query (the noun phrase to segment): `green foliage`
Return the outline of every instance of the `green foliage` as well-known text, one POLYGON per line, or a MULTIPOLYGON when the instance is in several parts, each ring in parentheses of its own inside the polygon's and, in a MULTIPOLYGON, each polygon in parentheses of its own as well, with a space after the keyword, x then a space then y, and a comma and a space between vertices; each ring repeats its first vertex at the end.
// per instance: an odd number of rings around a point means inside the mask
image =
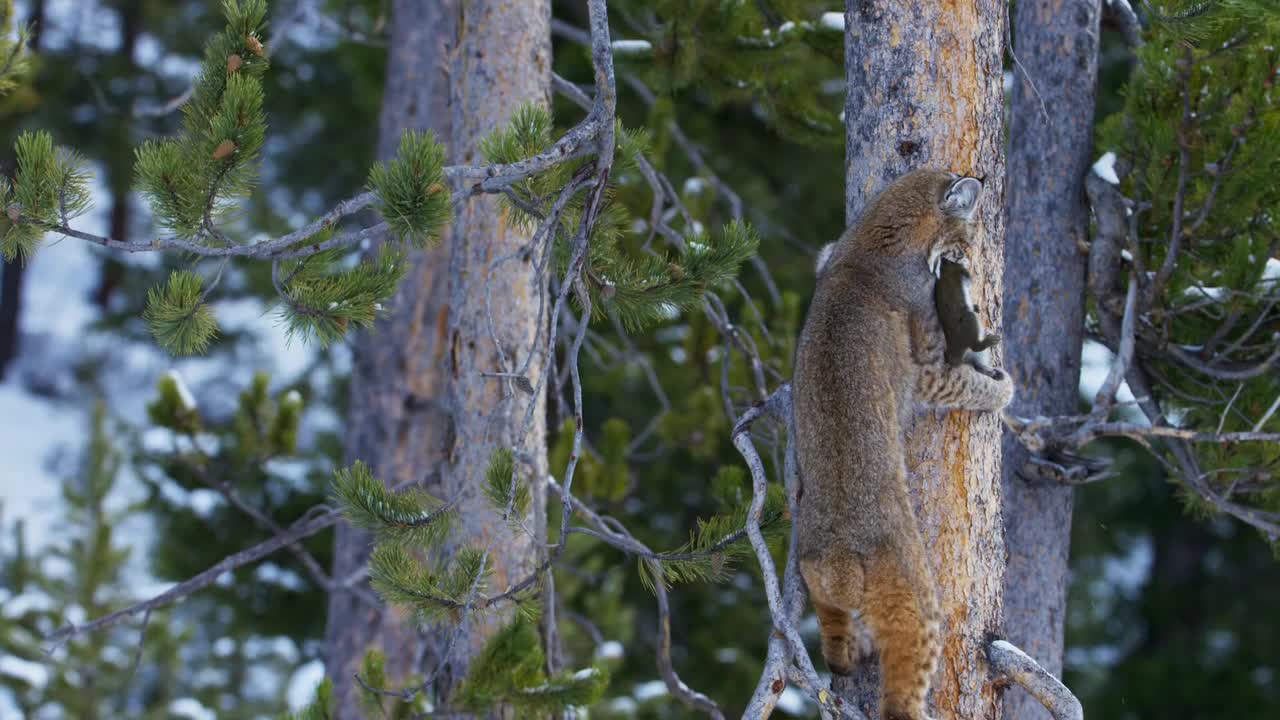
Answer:
POLYGON ((17 164, 16 176, 11 182, 7 179, 0 180, 0 205, 4 205, 6 216, 1 226, 0 251, 7 261, 19 256, 25 261, 34 253, 37 243, 49 226, 64 224, 85 211, 89 205, 88 174, 84 169, 84 159, 73 151, 55 147, 51 135, 43 131, 21 133, 15 144, 17 164))
POLYGON ((397 493, 390 492, 363 462, 358 461, 349 468, 336 470, 333 482, 333 493, 349 521, 376 534, 380 540, 396 546, 432 547, 438 545, 448 533, 454 519, 453 507, 444 504, 417 488, 397 493))
POLYGON ((184 434, 194 434, 202 428, 198 411, 187 394, 189 392, 182 383, 181 377, 171 371, 161 378, 157 386, 158 397, 147 405, 148 417, 153 424, 184 434))
POLYGON ((494 634, 480 654, 473 660, 466 679, 456 695, 460 707, 477 713, 498 703, 508 704, 522 716, 561 712, 573 707, 585 707, 596 702, 608 686, 608 675, 601 667, 590 667, 571 673, 561 673, 549 678, 545 672, 545 658, 537 628, 530 620, 518 618, 494 634))
POLYGON ((383 308, 383 303, 390 300, 408 267, 404 254, 384 248, 374 260, 360 262, 351 268, 337 269, 339 255, 334 252, 322 253, 282 264, 282 300, 279 310, 291 337, 316 338, 324 347, 341 338, 353 327, 371 327, 383 308))
POLYGON ((0 647, 5 648, 6 672, 0 674, 0 686, 17 709, 18 717, 134 717, 146 720, 166 719, 170 701, 198 691, 180 672, 179 649, 188 638, 171 627, 169 612, 154 612, 146 626, 145 653, 135 654, 139 630, 136 622, 80 635, 52 648, 46 640, 52 630, 122 609, 136 600, 126 567, 133 546, 122 524, 138 515, 138 506, 123 503, 117 484, 124 457, 111 438, 117 430, 108 418, 104 404, 96 403, 91 414, 84 453, 60 487, 67 514, 53 543, 31 557, 24 542, 21 521, 14 528, 14 550, 0 553, 0 606, 0 647), (92 668, 95 682, 82 682, 84 669, 92 668))
MULTIPOLYGON (((753 560, 754 554, 744 530, 751 503, 750 487, 743 470, 735 465, 721 468, 712 484, 718 497, 735 497, 728 511, 698 522, 698 529, 690 534, 690 540, 676 550, 663 554, 674 559, 662 559, 663 578, 668 588, 679 583, 708 582, 723 582, 731 577, 730 571, 736 563, 753 560)), ((769 485, 760 524, 767 543, 776 551, 789 532, 785 494, 781 485, 774 483, 769 485)), ((640 568, 645 585, 651 589, 655 579, 647 563, 642 561, 640 568)))
POLYGON ((237 440, 237 447, 246 454, 259 457, 290 456, 297 450, 297 435, 303 407, 303 400, 298 390, 289 390, 282 393, 274 400, 270 397, 268 375, 260 372, 255 374, 252 383, 239 397, 237 411, 232 423, 237 440))
POLYGON ((224 0, 223 9, 227 24, 223 32, 208 40, 191 99, 183 107, 183 129, 177 137, 147 141, 138 149, 136 169, 141 190, 150 203, 156 222, 179 238, 221 239, 214 224, 233 208, 232 199, 247 194, 257 177, 257 159, 265 137, 262 79, 268 65, 261 38, 266 14, 266 0, 224 0))
POLYGON ((441 229, 450 222, 452 216, 451 197, 446 185, 443 170, 446 154, 445 149, 437 143, 433 133, 410 130, 402 135, 396 156, 388 163, 376 163, 369 173, 368 188, 378 196, 382 204, 381 212, 393 235, 402 241, 409 241, 421 248, 437 240, 441 229))
MULTIPOLYGON (((1151 24, 1125 91, 1123 111, 1107 118, 1099 127, 1100 147, 1113 150, 1133 168, 1121 184, 1122 193, 1136 201, 1137 261, 1153 273, 1162 269, 1177 234, 1179 246, 1169 281, 1152 301, 1147 320, 1158 337, 1146 341, 1180 349, 1205 364, 1247 369, 1265 363, 1276 348, 1274 308, 1280 289, 1277 283, 1280 249, 1275 218, 1280 216, 1280 187, 1272 180, 1280 170, 1274 148, 1280 145, 1280 109, 1273 101, 1276 69, 1280 64, 1280 19, 1275 3, 1257 0, 1224 0, 1210 3, 1174 2, 1151 14, 1151 24)), ((1142 358, 1155 379, 1164 410, 1184 427, 1214 431, 1280 430, 1280 413, 1256 428, 1280 390, 1280 375, 1267 371, 1245 379, 1209 374, 1161 352, 1142 358)), ((1273 468, 1280 460, 1280 448, 1266 442, 1235 445, 1198 444, 1195 449, 1207 483, 1219 494, 1271 511, 1280 510, 1276 482, 1258 468, 1273 468)), ((1195 493, 1186 493, 1187 509, 1199 515, 1217 512, 1195 493)))
POLYGON ((381 650, 370 646, 362 660, 359 676, 363 682, 361 689, 360 701, 365 717, 389 720, 410 720, 430 713, 432 708, 423 687, 423 679, 414 676, 393 682, 386 672, 385 656, 381 650), (396 688, 404 687, 413 698, 406 700, 403 693, 395 693, 396 688))
POLYGON ((620 56, 617 63, 628 71, 637 71, 661 97, 696 91, 716 105, 750 105, 765 116, 769 125, 791 140, 817 146, 841 146, 845 130, 839 115, 843 104, 843 31, 822 21, 824 12, 843 13, 843 3, 798 1, 760 3, 711 0, 623 0, 620 14, 628 21, 625 35, 635 32, 650 42, 654 52, 638 57, 620 56))
POLYGON ((217 333, 217 322, 204 299, 203 278, 190 270, 173 271, 165 288, 154 288, 148 292, 146 309, 143 315, 153 336, 165 350, 174 355, 204 353, 210 342, 217 333))
MULTIPOLYGON (((698 227, 687 228, 689 239, 677 256, 643 250, 638 244, 625 243, 629 215, 624 204, 616 202, 616 189, 610 188, 605 194, 605 204, 594 227, 584 274, 592 297, 593 319, 603 319, 614 313, 629 331, 638 331, 697 306, 705 292, 734 279, 741 264, 756 254, 760 239, 748 225, 736 220, 727 224, 714 241, 698 227)), ((510 163, 543 151, 552 144, 552 118, 548 111, 532 103, 516 109, 510 122, 483 140, 480 149, 491 163, 510 163)), ((552 213, 560 193, 587 160, 566 163, 511 187, 516 199, 504 198, 510 214, 518 225, 531 230, 552 213)), ((556 273, 565 273, 572 258, 576 228, 584 211, 585 193, 579 193, 565 203, 551 241, 556 273)), ((636 158, 650 147, 645 131, 625 131, 620 123, 613 179, 621 178, 636 170, 636 158)))
MULTIPOLYGON (((148 409, 156 427, 139 434, 131 450, 136 474, 148 492, 147 504, 157 537, 166 539, 149 550, 149 573, 160 581, 181 581, 230 555, 276 534, 261 518, 284 527, 324 500, 324 485, 331 472, 322 450, 336 455, 336 444, 324 435, 309 437, 303 447, 280 440, 297 436, 304 396, 315 397, 307 387, 270 389, 268 377, 259 373, 241 392, 216 392, 207 392, 208 406, 198 414, 182 396, 176 376, 165 377, 148 409), (223 492, 237 499, 239 506, 223 496, 223 492)), ((185 627, 199 628, 198 638, 183 648, 185 664, 174 671, 189 676, 191 667, 210 684, 200 701, 222 713, 233 710, 254 717, 279 713, 282 698, 245 688, 242 673, 246 668, 266 676, 287 676, 296 670, 300 657, 281 639, 264 649, 263 638, 290 637, 299 645, 323 632, 326 594, 304 562, 291 551, 285 551, 228 573, 226 582, 218 583, 185 600, 177 611, 185 627)), ((331 566, 332 534, 320 533, 297 544, 322 568, 331 566)))
POLYGON ((13 30, 13 18, 14 12, 12 0, 0 0, 0 99, 9 94, 22 83, 31 72, 31 62, 27 46, 29 30, 20 28, 15 37, 11 37, 13 30))
POLYGON ((485 495, 495 510, 514 523, 521 523, 527 516, 532 498, 530 488, 517 475, 514 453, 509 448, 498 448, 492 455, 486 473, 485 495))
POLYGON ((491 568, 482 550, 472 547, 461 547, 453 557, 448 568, 438 572, 425 568, 401 545, 383 542, 376 545, 369 561, 371 585, 388 602, 412 609, 423 624, 445 620, 459 622, 462 618, 462 612, 474 590, 477 595, 483 591, 491 574, 491 568))
POLYGON ((726 225, 717 240, 701 234, 692 237, 678 257, 644 254, 626 256, 609 247, 593 247, 592 269, 599 278, 590 285, 597 295, 593 304, 598 317, 610 312, 615 313, 629 331, 639 331, 681 312, 694 309, 701 300, 704 292, 736 277, 739 266, 755 254, 759 243, 758 237, 750 227, 737 220, 726 225))
POLYGON ((1072 523, 1071 580, 1067 604, 1065 681, 1094 717, 1159 717, 1163 715, 1203 718, 1231 717, 1263 720, 1280 701, 1280 686, 1271 681, 1280 668, 1274 649, 1280 641, 1280 616, 1267 610, 1266 600, 1259 600, 1260 589, 1280 588, 1280 564, 1252 529, 1242 523, 1220 519, 1208 522, 1189 520, 1169 478, 1155 459, 1128 441, 1108 440, 1100 451, 1115 459, 1118 478, 1084 487, 1076 493, 1076 521, 1072 523))

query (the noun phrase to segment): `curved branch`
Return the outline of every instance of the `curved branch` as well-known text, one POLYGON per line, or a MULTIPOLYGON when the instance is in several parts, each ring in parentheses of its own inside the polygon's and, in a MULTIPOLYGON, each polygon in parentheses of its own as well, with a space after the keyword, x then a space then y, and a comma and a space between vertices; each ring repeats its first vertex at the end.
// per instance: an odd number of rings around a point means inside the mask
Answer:
POLYGON ((1032 658, 1016 646, 1004 640, 995 640, 988 645, 987 652, 993 674, 1011 681, 1023 688, 1044 706, 1056 720, 1083 720, 1084 715, 1081 703, 1065 685, 1047 671, 1032 658))
MULTIPOLYGON (((752 478, 753 498, 747 521, 747 531, 761 567, 768 604, 774 627, 774 634, 782 636, 810 694, 825 715, 854 720, 866 720, 860 712, 826 687, 820 680, 794 623, 787 613, 773 560, 760 528, 760 524, 767 492, 767 482, 762 461, 752 442, 749 432, 752 424, 767 414, 788 423, 791 416, 791 394, 789 385, 784 385, 766 399, 754 405, 744 413, 734 427, 731 437, 734 444, 746 461, 752 478)), ((771 681, 771 687, 779 696, 784 686, 771 681)), ((755 696, 763 694, 757 689, 755 696)))

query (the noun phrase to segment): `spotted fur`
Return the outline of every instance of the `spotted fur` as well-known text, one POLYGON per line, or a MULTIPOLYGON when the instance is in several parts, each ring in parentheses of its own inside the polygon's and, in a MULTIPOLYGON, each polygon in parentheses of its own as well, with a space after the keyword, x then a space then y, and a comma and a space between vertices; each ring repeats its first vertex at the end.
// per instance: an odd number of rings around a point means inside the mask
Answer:
POLYGON ((991 378, 966 363, 954 367, 945 363, 945 340, 934 305, 934 287, 941 259, 964 261, 971 237, 971 220, 981 188, 979 181, 943 172, 919 171, 900 178, 871 203, 858 223, 822 254, 816 290, 797 349, 793 387, 797 454, 803 491, 797 508, 798 552, 801 571, 818 615, 824 659, 832 673, 849 674, 861 657, 850 613, 859 611, 878 647, 883 679, 882 718, 899 720, 925 720, 928 688, 941 650, 940 621, 935 585, 907 491, 903 431, 916 403, 974 410, 997 410, 1011 401, 1013 385, 1005 372, 991 378))

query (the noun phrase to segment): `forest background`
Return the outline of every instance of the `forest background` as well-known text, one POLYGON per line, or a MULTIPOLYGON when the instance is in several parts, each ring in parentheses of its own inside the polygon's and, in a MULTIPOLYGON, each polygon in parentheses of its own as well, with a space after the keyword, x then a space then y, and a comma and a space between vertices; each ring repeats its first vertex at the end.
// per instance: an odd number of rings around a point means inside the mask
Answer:
MULTIPOLYGON (((179 255, 120 255, 67 239, 5 262, 0 309, 0 716, 269 717, 310 703, 321 675, 326 599, 303 559, 283 553, 231 574, 169 611, 70 643, 51 658, 42 653, 48 632, 141 600, 270 534, 221 496, 215 483, 229 481, 262 513, 283 525, 329 494, 333 471, 342 466, 351 356, 348 340, 321 346, 291 335, 274 310, 270 268, 237 260, 209 297, 222 329, 203 357, 174 359, 158 347, 142 317, 148 290, 190 263, 179 255), (185 462, 166 410, 186 387, 211 443, 204 471, 185 462)), ((838 3, 762 3, 750 21, 775 29, 809 17, 802 41, 745 52, 721 42, 709 3, 690 3, 691 35, 705 44, 675 61, 624 46, 618 51, 619 118, 649 133, 649 157, 671 179, 688 215, 672 221, 685 230, 744 217, 760 235, 759 262, 744 264, 724 314, 746 327, 771 373, 788 378, 793 344, 812 288, 815 253, 843 230, 845 213, 844 55, 842 33, 820 27, 838 3), (759 79, 745 90, 708 83, 717 73, 759 79)), ((1204 512, 1147 452, 1127 440, 1105 440, 1090 447, 1115 475, 1075 490, 1064 680, 1094 717, 1265 717, 1280 704, 1280 617, 1270 611, 1280 576, 1273 550, 1257 532, 1234 518, 1204 512)), ((13 141, 22 130, 41 128, 85 156, 94 172, 92 209, 80 229, 127 240, 151 238, 154 222, 135 185, 133 148, 142 140, 174 132, 206 39, 224 24, 219 4, 198 0, 32 0, 14 3, 15 27, 31 25, 32 79, 0 100, 1 167, 13 174, 13 141)), ((576 489, 654 548, 678 550, 706 518, 741 507, 746 486, 728 468, 742 465, 728 434, 737 415, 721 401, 720 375, 749 386, 748 369, 726 366, 716 324, 702 313, 669 312, 641 334, 605 321, 588 340, 582 394, 595 425, 576 489)), ((272 67, 262 80, 269 127, 258 190, 242 207, 243 225, 273 236, 290 230, 360 189, 378 152, 378 118, 385 84, 389 7, 378 0, 300 0, 271 4, 272 67)), ((656 614, 644 574, 620 553, 582 544, 556 579, 570 654, 608 667, 610 684, 592 710, 605 716, 665 717, 683 712, 654 669, 656 614)), ((765 655, 767 610, 755 562, 743 554, 710 575, 679 582, 671 594, 671 655, 684 681, 731 711, 745 703, 765 655)), ((1104 22, 1098 35, 1096 122, 1102 140, 1125 106, 1137 56, 1122 27, 1104 22)), ((561 76, 589 85, 592 65, 578 28, 587 27, 585 4, 556 2, 552 69, 561 76)), ((1084 344, 1079 398, 1084 408, 1104 382, 1113 354, 1089 339, 1084 344)), ((553 477, 569 462, 573 427, 553 422, 549 446, 553 477)), ((619 38, 644 23, 642 3, 612 3, 619 38)), ((321 568, 330 568, 333 537, 325 531, 304 544, 321 568)), ((578 107, 559 94, 553 106, 557 127, 567 127, 578 107)), ((803 695, 788 689, 780 711, 812 715, 803 695)), ((1011 92, 1020 71, 1010 55, 1004 83, 1011 92)))

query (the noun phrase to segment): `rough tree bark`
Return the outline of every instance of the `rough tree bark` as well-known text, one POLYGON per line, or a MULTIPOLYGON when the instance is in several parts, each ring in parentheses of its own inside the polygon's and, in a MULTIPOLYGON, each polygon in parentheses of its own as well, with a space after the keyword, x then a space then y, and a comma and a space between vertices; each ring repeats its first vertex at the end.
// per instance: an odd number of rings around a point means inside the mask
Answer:
MULTIPOLYGON (((513 391, 509 383, 479 376, 501 370, 496 336, 508 361, 523 361, 530 353, 537 326, 537 295, 528 264, 511 261, 487 273, 490 261, 523 246, 529 239, 507 227, 494 199, 485 195, 468 201, 436 249, 417 253, 388 315, 357 341, 348 420, 347 460, 363 460, 389 485, 415 480, 440 498, 458 498, 459 524, 446 550, 432 562, 444 562, 461 544, 491 545, 492 588, 500 590, 533 567, 536 550, 530 538, 513 534, 488 507, 475 486, 482 481, 491 450, 502 445, 530 451, 530 478, 546 477, 544 401, 513 391), (521 442, 519 435, 529 402, 534 402, 532 432, 521 442), (486 285, 492 290, 492 329, 486 316, 486 285)), ((425 3, 415 0, 396 0, 393 4, 386 87, 380 123, 379 158, 391 157, 404 130, 430 128, 449 147, 449 163, 476 162, 478 139, 504 123, 515 106, 525 101, 548 102, 550 78, 549 4, 545 2, 502 3, 478 0, 425 3)), ((395 679, 414 671, 430 676, 433 695, 447 696, 503 615, 475 616, 459 633, 446 662, 454 628, 416 629, 411 617, 392 608, 370 607, 352 593, 334 593, 330 599, 327 639, 327 671, 335 684, 339 717, 358 717, 359 688, 352 679, 367 648, 376 646, 386 652, 388 677, 395 679)), ((368 533, 340 525, 335 548, 335 579, 359 575, 370 551, 368 533)), ((533 513, 542 514, 545 487, 534 485, 533 513)), ((535 357, 528 372, 535 378, 543 363, 535 357)))
MULTIPOLYGON (((847 149, 846 214, 850 222, 889 181, 914 168, 935 167, 986 178, 977 216, 977 241, 969 256, 974 276, 974 300, 982 306, 986 327, 1001 325, 1000 281, 1002 270, 1004 170, 1002 121, 1003 109, 1001 60, 1005 8, 1002 0, 979 0, 973 3, 904 3, 885 0, 848 0, 845 7, 847 149)), ((996 717, 998 692, 988 673, 985 644, 999 629, 1004 552, 1000 514, 1000 428, 997 416, 958 411, 918 413, 907 433, 907 459, 911 487, 925 540, 930 548, 944 622, 943 655, 933 683, 932 700, 937 717, 976 720, 996 717)), ((865 690, 841 679, 834 689, 878 717, 865 690)), ((992 361, 1001 364, 998 347, 992 361)))
MULTIPOLYGON (((445 497, 464 497, 458 508, 462 527, 449 541, 451 549, 465 543, 490 546, 491 589, 501 591, 531 573, 541 550, 527 533, 515 532, 491 511, 482 493, 473 491, 482 484, 492 451, 503 446, 524 454, 520 472, 530 483, 534 498, 527 526, 535 529, 544 515, 547 470, 545 392, 535 397, 520 391, 512 380, 486 377, 481 373, 513 372, 527 366, 526 377, 535 385, 545 366, 536 342, 546 342, 546 333, 539 334, 539 293, 545 293, 546 277, 535 277, 534 263, 527 258, 493 263, 529 246, 530 237, 511 227, 496 197, 489 194, 466 202, 447 237, 450 249, 444 364, 447 372, 445 401, 453 416, 440 493, 445 497)), ((467 0, 459 3, 458 24, 450 69, 450 164, 482 164, 478 140, 507 124, 515 107, 530 101, 549 107, 551 86, 550 1, 546 0, 467 0)), ((512 616, 509 604, 503 613, 474 614, 463 626, 448 665, 437 670, 437 687, 450 688, 466 673, 469 659, 479 652, 490 635, 512 616)), ((441 663, 438 654, 451 629, 430 635, 429 668, 441 663)))
MULTIPOLYGON (((1070 415, 1078 411, 1087 258, 1078 249, 1087 238, 1089 217, 1083 187, 1092 151, 1100 7, 1099 2, 1077 2, 1065 8, 1059 0, 1020 0, 1016 9, 1014 48, 1021 66, 1015 72, 1010 117, 1006 266, 1020 269, 1004 276, 1004 296, 1009 307, 1003 330, 1005 361, 1018 389, 1011 411, 1019 415, 1070 415)), ((1003 629, 1010 641, 1038 660, 1047 671, 1061 677, 1073 490, 1068 486, 1029 483, 1020 473, 1029 455, 1011 431, 1003 437, 1004 526, 1008 551, 1005 579, 1003 629)), ((1013 688, 1004 698, 1005 718, 1039 720, 1051 717, 1041 704, 1020 688, 1013 688)))
MULTIPOLYGON (((433 250, 412 252, 412 265, 386 315, 379 320, 373 332, 361 333, 354 342, 355 349, 347 424, 346 460, 366 462, 378 478, 391 485, 417 479, 429 487, 447 453, 444 432, 448 417, 439 404, 445 379, 443 358, 448 251, 443 243, 433 250)), ((379 127, 378 158, 392 158, 402 133, 410 129, 433 129, 441 139, 450 136, 447 67, 452 15, 443 4, 399 0, 393 4, 386 80, 379 127)), ((356 716, 360 689, 353 679, 367 647, 377 647, 386 654, 388 677, 399 679, 415 669, 420 641, 411 618, 390 608, 368 606, 354 593, 335 592, 330 595, 326 639, 326 670, 334 685, 338 717, 356 716)), ((365 568, 371 548, 371 534, 341 523, 335 535, 334 578, 342 581, 365 568)))

